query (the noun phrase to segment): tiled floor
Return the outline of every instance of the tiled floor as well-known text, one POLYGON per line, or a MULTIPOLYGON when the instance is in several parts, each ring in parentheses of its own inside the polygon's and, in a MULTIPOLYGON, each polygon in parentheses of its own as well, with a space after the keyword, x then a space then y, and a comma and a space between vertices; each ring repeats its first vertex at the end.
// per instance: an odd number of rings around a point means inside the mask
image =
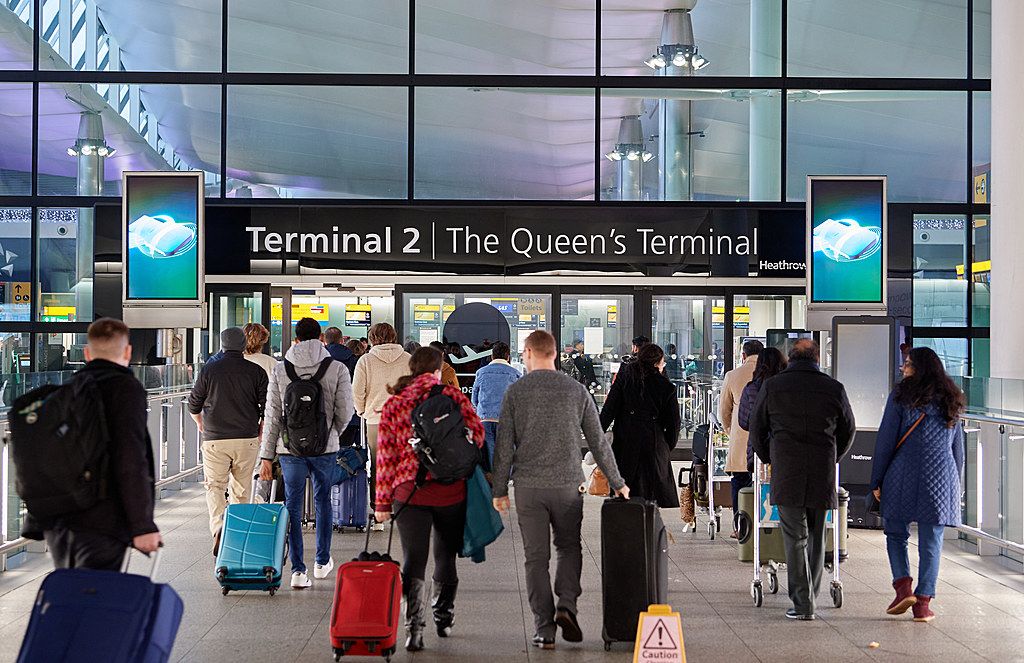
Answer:
MULTIPOLYGON (((664 512, 675 540, 670 545, 670 603, 682 613, 688 661, 726 661, 835 662, 873 659, 883 661, 1024 661, 1024 577, 948 545, 934 608, 939 617, 929 625, 884 615, 891 591, 883 540, 879 532, 851 531, 850 560, 842 565, 846 599, 843 609, 820 608, 818 621, 794 623, 784 619, 785 587, 754 609, 749 595, 750 567, 736 561, 735 544, 725 537, 710 541, 705 533, 681 533, 676 512, 664 512)), ((272 598, 264 593, 235 593, 223 598, 213 578, 204 498, 198 485, 161 500, 158 520, 165 533, 167 546, 158 580, 170 582, 185 600, 186 610, 172 660, 194 662, 331 661, 327 629, 333 581, 317 581, 310 590, 284 591, 272 598)), ((412 657, 401 650, 394 660, 507 663, 545 661, 558 662, 631 661, 631 645, 619 645, 606 654, 600 640, 600 564, 597 498, 589 498, 584 535, 586 546, 580 618, 587 638, 580 646, 561 643, 554 653, 528 648, 532 627, 523 584, 521 540, 513 526, 489 550, 486 564, 461 563, 462 579, 455 636, 444 641, 428 634, 428 649, 412 657)), ((0 576, 0 661, 14 661, 36 590, 47 568, 45 555, 37 555, 23 566, 0 576)), ((334 536, 334 557, 339 562, 351 558, 363 545, 360 534, 334 536)), ((374 546, 385 545, 384 537, 375 533, 374 546)), ((312 547, 312 534, 307 535, 307 551, 312 547)))

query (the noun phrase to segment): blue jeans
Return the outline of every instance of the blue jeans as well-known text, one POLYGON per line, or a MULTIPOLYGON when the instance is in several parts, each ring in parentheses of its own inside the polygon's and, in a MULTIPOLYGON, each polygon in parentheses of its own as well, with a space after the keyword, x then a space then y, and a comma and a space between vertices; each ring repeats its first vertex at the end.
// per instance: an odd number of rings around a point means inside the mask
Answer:
MULTIPOLYGON (((924 523, 918 523, 918 533, 919 563, 917 588, 913 591, 919 596, 935 597, 936 586, 941 556, 944 526, 924 523)), ((910 534, 910 523, 885 520, 884 527, 887 543, 887 551, 894 580, 911 576, 908 552, 908 541, 910 534)))
POLYGON ((486 421, 482 421, 485 434, 485 443, 488 460, 487 468, 493 468, 494 452, 498 426, 498 422, 486 421))
POLYGON ((330 490, 339 480, 342 469, 338 466, 336 452, 305 458, 281 453, 279 460, 284 478, 286 507, 289 514, 289 556, 293 572, 305 572, 302 524, 302 519, 307 476, 311 477, 314 496, 315 514, 316 550, 315 560, 317 564, 326 564, 330 558, 333 523, 330 490))

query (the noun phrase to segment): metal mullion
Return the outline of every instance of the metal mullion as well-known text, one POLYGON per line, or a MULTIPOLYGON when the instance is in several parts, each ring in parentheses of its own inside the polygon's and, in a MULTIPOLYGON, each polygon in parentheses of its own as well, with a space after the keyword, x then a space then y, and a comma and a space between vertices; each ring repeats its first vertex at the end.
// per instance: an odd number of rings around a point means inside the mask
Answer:
POLYGON ((219 157, 220 163, 220 198, 226 198, 227 160, 227 148, 228 136, 227 131, 228 109, 227 103, 228 95, 227 77, 228 69, 228 34, 229 0, 222 0, 221 53, 221 73, 220 88, 221 92, 220 109, 220 153, 219 157))
POLYGON ((781 9, 782 13, 781 22, 780 48, 782 83, 780 89, 780 101, 781 105, 780 118, 780 201, 785 202, 788 198, 788 93, 789 89, 788 80, 788 0, 782 0, 781 9))
MULTIPOLYGON (((30 238, 31 243, 30 252, 30 282, 29 287, 30 297, 29 318, 32 323, 36 323, 39 316, 37 316, 39 296, 41 292, 41 283, 39 265, 39 253, 38 249, 39 233, 38 227, 39 221, 38 206, 31 207, 30 238)), ((32 360, 34 365, 34 343, 32 360)))
POLYGON ((408 0, 408 70, 409 81, 407 85, 407 147, 406 155, 407 184, 406 199, 410 204, 415 198, 415 86, 411 83, 415 76, 416 66, 416 0, 408 0))
MULTIPOLYGON (((602 69, 601 46, 602 31, 601 0, 596 0, 595 13, 595 69, 594 73, 597 84, 594 89, 595 126, 594 161, 594 202, 600 204, 602 198, 601 175, 601 150, 602 108, 601 79, 602 69)), ((642 197, 643 184, 641 180, 641 195, 642 197)))

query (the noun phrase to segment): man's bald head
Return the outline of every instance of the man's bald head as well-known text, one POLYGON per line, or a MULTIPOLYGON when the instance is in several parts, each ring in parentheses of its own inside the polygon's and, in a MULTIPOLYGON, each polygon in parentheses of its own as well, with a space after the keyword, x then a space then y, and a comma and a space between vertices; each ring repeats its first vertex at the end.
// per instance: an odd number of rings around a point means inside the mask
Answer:
POLYGON ((805 338, 801 338, 795 342, 789 352, 789 361, 812 361, 819 364, 820 355, 819 346, 817 342, 811 339, 805 338))

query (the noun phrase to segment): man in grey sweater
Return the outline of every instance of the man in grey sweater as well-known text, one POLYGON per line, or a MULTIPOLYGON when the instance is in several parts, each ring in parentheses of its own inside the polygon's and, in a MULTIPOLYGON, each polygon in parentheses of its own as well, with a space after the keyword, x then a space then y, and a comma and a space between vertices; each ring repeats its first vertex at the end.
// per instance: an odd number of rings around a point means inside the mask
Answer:
POLYGON ((604 436, 597 410, 587 388, 555 368, 556 342, 551 334, 538 330, 527 336, 523 357, 528 373, 508 388, 503 403, 494 455, 494 507, 503 512, 509 509, 508 482, 496 479, 512 473, 519 524, 523 540, 528 597, 535 621, 534 645, 544 649, 554 649, 556 627, 560 626, 565 641, 580 642, 583 634, 576 618, 582 568, 581 528, 583 513, 580 431, 616 494, 628 499, 629 492, 618 470, 610 445, 604 436), (549 573, 551 532, 556 550, 556 573, 553 593, 549 573))

